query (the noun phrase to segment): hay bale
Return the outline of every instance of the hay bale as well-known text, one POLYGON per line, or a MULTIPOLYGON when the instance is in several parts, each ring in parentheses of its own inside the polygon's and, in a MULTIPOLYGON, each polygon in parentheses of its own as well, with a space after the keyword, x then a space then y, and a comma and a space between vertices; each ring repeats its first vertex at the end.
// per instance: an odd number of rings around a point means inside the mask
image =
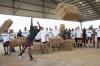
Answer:
POLYGON ((0 28, 0 33, 2 33, 8 30, 13 23, 13 21, 9 19, 5 21, 0 28))
POLYGON ((69 39, 65 40, 63 40, 63 42, 61 46, 61 49, 64 50, 69 50, 73 49, 73 43, 76 41, 69 39))
POLYGON ((78 20, 80 17, 80 12, 76 6, 67 4, 62 2, 58 4, 55 10, 56 13, 60 19, 67 20, 78 20))
POLYGON ((65 24, 60 24, 60 32, 63 32, 65 29, 65 24))
POLYGON ((17 41, 19 45, 20 44, 24 44, 25 40, 25 37, 18 37, 17 41))
POLYGON ((10 40, 10 43, 9 43, 11 47, 18 46, 18 44, 17 40, 10 40))
POLYGON ((10 46, 14 47, 15 46, 20 46, 24 44, 25 40, 25 38, 23 37, 19 37, 19 38, 14 40, 10 40, 10 46))
POLYGON ((33 42, 32 50, 35 51, 41 51, 41 44, 42 46, 41 42, 33 42))
POLYGON ((63 37, 65 35, 63 34, 65 29, 65 24, 61 24, 60 27, 60 36, 63 37))

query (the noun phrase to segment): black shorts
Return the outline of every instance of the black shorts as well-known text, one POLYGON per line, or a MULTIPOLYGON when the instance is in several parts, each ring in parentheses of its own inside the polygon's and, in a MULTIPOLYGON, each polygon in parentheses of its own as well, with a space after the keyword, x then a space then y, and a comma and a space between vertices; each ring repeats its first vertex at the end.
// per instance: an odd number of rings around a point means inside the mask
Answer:
POLYGON ((4 43, 3 42, 3 47, 8 47, 9 45, 9 41, 8 41, 4 43))
POLYGON ((46 42, 41 42, 44 43, 48 43, 46 42))
POLYGON ((82 38, 75 38, 76 43, 82 41, 82 38))
POLYGON ((97 40, 100 40, 100 37, 97 37, 97 40))
POLYGON ((35 42, 41 42, 41 40, 35 40, 35 42))

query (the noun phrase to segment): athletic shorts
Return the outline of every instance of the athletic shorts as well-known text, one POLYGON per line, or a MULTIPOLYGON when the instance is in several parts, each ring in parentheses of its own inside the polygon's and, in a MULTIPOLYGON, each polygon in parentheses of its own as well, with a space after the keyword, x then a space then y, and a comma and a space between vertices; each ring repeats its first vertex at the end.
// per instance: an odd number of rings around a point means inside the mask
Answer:
POLYGON ((8 47, 9 45, 9 41, 8 41, 4 43, 3 42, 3 47, 8 47))
POLYGON ((33 42, 34 41, 32 41, 28 39, 26 39, 24 45, 25 48, 30 47, 31 47, 31 46, 33 42))
POLYGON ((97 37, 97 40, 100 40, 100 37, 97 37))

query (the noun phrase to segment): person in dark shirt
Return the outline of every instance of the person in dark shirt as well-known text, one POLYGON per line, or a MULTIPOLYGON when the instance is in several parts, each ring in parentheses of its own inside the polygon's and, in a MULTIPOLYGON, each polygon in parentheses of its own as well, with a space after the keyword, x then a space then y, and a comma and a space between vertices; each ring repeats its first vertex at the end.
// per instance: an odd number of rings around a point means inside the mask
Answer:
POLYGON ((70 33, 71 35, 71 31, 69 27, 68 34, 68 39, 70 39, 71 38, 70 33))
POLYGON ((40 25, 38 21, 37 23, 39 27, 39 28, 38 30, 37 26, 33 26, 32 20, 31 22, 30 29, 28 37, 26 38, 23 50, 20 52, 19 57, 20 59, 23 53, 24 53, 27 48, 28 48, 28 53, 31 61, 35 59, 32 57, 31 49, 31 46, 33 42, 33 41, 35 38, 37 34, 40 30, 41 26, 40 28, 40 25))
POLYGON ((85 28, 81 31, 83 31, 82 35, 83 34, 82 36, 84 45, 85 48, 86 46, 86 30, 85 28))
POLYGON ((19 30, 19 32, 17 34, 17 39, 19 37, 23 37, 22 34, 21 30, 19 30))

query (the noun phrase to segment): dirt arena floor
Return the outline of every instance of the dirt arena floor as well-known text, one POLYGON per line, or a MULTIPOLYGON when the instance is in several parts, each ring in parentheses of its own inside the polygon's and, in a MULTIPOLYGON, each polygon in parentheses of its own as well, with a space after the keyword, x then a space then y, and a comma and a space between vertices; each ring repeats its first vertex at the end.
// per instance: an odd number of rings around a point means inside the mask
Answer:
POLYGON ((53 52, 48 54, 33 54, 33 57, 37 60, 35 61, 29 61, 29 59, 27 54, 26 52, 23 56, 23 59, 19 59, 17 55, 18 55, 19 52, 18 51, 15 53, 13 53, 9 56, 4 56, 3 53, 3 49, 1 46, 0 50, 1 48, 0 53, 0 66, 100 66, 100 49, 92 48, 81 48, 79 49, 75 48, 74 50, 68 51, 53 52))

